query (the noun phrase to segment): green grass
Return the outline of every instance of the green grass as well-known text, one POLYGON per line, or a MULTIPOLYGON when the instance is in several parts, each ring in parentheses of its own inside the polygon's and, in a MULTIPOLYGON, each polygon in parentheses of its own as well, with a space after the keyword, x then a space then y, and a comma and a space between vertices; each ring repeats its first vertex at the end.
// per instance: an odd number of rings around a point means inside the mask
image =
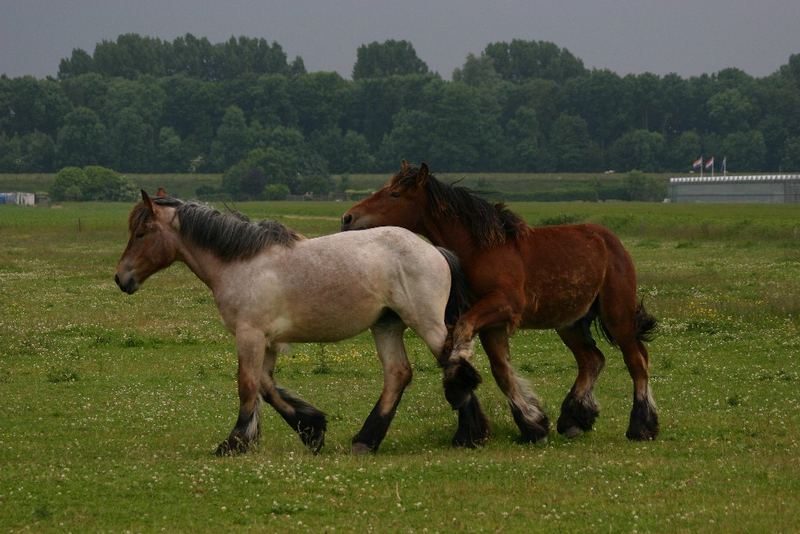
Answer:
MULTIPOLYGON (((662 434, 655 443, 629 443, 625 438, 632 386, 619 352, 601 343, 608 362, 596 391, 602 410, 594 431, 571 442, 553 433, 545 446, 518 444, 516 427, 480 350, 474 359, 485 380, 478 391, 492 424, 493 439, 480 450, 453 450, 449 445, 456 419, 442 396, 440 372, 419 341, 408 333, 409 354, 415 374, 384 444, 376 456, 350 457, 349 444, 379 394, 383 378, 368 334, 335 345, 299 345, 279 359, 276 379, 329 414, 329 432, 322 454, 310 455, 287 425, 268 407, 263 411, 261 444, 255 452, 237 458, 216 458, 211 453, 234 424, 237 406, 233 341, 219 324, 211 295, 183 265, 154 275, 135 296, 122 295, 112 280, 115 264, 125 245, 128 205, 90 203, 48 208, 0 207, 0 526, 9 531, 309 531, 506 531, 791 532, 800 529, 800 227, 800 206, 699 206, 605 203, 512 204, 529 222, 587 221, 607 223, 618 231, 636 261, 645 305, 662 321, 658 337, 651 345, 653 390, 660 409, 662 434)), ((514 363, 530 379, 553 420, 575 376, 575 362, 553 332, 522 331, 513 338, 514 363)), ((248 216, 276 218, 308 235, 334 232, 347 203, 237 203, 248 216)))
MULTIPOLYGON (((463 185, 507 199, 548 200, 559 197, 594 199, 598 192, 610 198, 620 198, 619 194, 624 190, 624 173, 606 175, 602 173, 438 173, 437 177, 447 183, 458 181, 463 185)), ((220 188, 222 174, 133 174, 126 174, 137 187, 153 192, 162 186, 173 195, 183 198, 196 198, 198 187, 220 188)), ((54 179, 55 174, 0 174, 0 191, 18 191, 45 192, 49 190, 54 179)), ((364 192, 371 192, 381 187, 392 173, 373 173, 369 174, 348 174, 349 189, 364 192)), ((665 189, 670 174, 647 174, 657 180, 665 189)), ((342 178, 337 175, 332 178, 337 182, 342 178)))

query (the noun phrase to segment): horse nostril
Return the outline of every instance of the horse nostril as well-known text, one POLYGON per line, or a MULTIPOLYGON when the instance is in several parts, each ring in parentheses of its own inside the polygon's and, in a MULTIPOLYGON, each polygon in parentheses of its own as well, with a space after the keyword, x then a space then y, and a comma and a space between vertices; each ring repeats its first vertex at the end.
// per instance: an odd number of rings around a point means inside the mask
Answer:
POLYGON ((342 218, 342 224, 346 225, 351 223, 353 218, 351 214, 347 213, 342 218))
POLYGON ((121 287, 119 275, 117 274, 116 273, 114 279, 116 284, 121 287))

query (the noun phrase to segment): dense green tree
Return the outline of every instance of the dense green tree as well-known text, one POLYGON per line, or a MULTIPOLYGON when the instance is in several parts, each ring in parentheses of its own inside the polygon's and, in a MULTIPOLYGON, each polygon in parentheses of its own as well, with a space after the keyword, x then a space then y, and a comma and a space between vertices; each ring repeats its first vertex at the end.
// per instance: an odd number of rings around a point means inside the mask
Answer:
POLYGON ((627 131, 632 122, 630 115, 632 108, 629 99, 629 86, 616 74, 607 70, 597 70, 584 77, 569 80, 564 86, 562 97, 564 113, 581 117, 586 122, 587 128, 593 140, 604 148, 608 146, 618 137, 627 131))
POLYGON ((662 97, 661 78, 651 73, 644 73, 639 75, 629 75, 624 77, 625 92, 628 96, 630 124, 637 129, 646 130, 654 130, 663 128, 665 114, 662 105, 662 97))
POLYGON ((360 46, 357 51, 357 60, 354 66, 352 76, 353 80, 384 77, 396 75, 419 74, 424 74, 428 72, 428 67, 417 55, 413 46, 410 42, 403 40, 388 40, 382 43, 374 42, 360 46))
POLYGON ((333 128, 325 131, 317 132, 311 136, 310 143, 313 150, 327 161, 328 168, 334 173, 361 172, 371 170, 374 165, 374 160, 371 156, 366 139, 362 135, 350 130, 343 134, 340 128, 333 128))
POLYGON ((728 170, 733 172, 754 171, 761 171, 766 152, 763 134, 758 131, 750 131, 748 132, 735 132, 725 137, 722 146, 722 151, 727 157, 727 162, 728 170))
POLYGON ((252 139, 251 132, 246 123, 243 111, 237 106, 232 106, 227 109, 217 132, 216 138, 212 144, 211 156, 215 169, 225 169, 243 157, 252 147, 252 139))
POLYGON ((617 139, 610 148, 610 164, 612 168, 625 171, 637 168, 650 172, 662 170, 665 147, 663 136, 655 132, 640 129, 628 132, 617 139))
POLYGON ((292 105, 296 109, 298 117, 298 124, 305 135, 316 130, 322 130, 338 126, 347 107, 350 94, 350 85, 336 73, 324 72, 318 72, 294 77, 290 82, 292 105))
POLYGON ((749 99, 736 89, 726 89, 711 96, 708 101, 707 105, 709 118, 715 130, 720 133, 729 133, 748 129, 755 112, 755 109, 749 99))
POLYGON ((782 152, 782 158, 780 163, 782 172, 800 172, 800 137, 791 137, 785 141, 782 152))
POLYGON ((152 168, 155 161, 154 135, 152 129, 132 107, 127 107, 115 113, 115 118, 107 129, 108 133, 108 149, 112 166, 125 172, 144 172, 152 168))
POLYGON ((55 144, 51 136, 39 131, 35 131, 19 137, 19 172, 46 172, 54 168, 55 162, 55 144))
POLYGON ((679 137, 672 142, 668 149, 666 165, 667 168, 674 171, 687 171, 691 170, 691 165, 703 152, 703 148, 701 136, 696 131, 688 131, 682 133, 679 137))
POLYGON ((18 78, 10 79, 4 77, 0 80, 0 126, 7 135, 30 133, 37 130, 51 135, 55 135, 71 107, 59 83, 50 79, 38 80, 30 75, 18 78))
POLYGON ((586 121, 578 116, 563 114, 554 123, 551 132, 549 143, 550 157, 556 170, 560 171, 577 172, 597 169, 601 159, 599 150, 590 137, 586 121))
POLYGON ((509 154, 510 160, 503 166, 511 171, 533 172, 541 170, 547 164, 543 161, 542 146, 542 137, 536 111, 530 107, 524 106, 517 109, 513 118, 508 123, 506 130, 507 145, 510 149, 509 154))
POLYGON ((373 153, 377 150, 392 127, 394 115, 404 109, 419 109, 425 106, 425 87, 435 79, 428 75, 406 75, 383 78, 371 78, 359 80, 354 83, 342 127, 361 133, 366 139, 373 153))
MULTIPOLYGON (((359 48, 352 81, 330 72, 307 73, 301 57, 289 63, 281 46, 261 38, 233 37, 219 44, 187 33, 170 41, 133 34, 98 43, 92 54, 77 48, 59 64, 58 79, 10 78, 0 74, 0 171, 52 171, 65 164, 105 164, 126 171, 223 170, 245 159, 251 148, 274 149, 283 155, 272 160, 292 160, 291 192, 300 192, 303 175, 323 177, 314 188, 322 192, 329 186, 325 174, 395 169, 398 159, 427 160, 440 171, 599 170, 611 167, 684 171, 698 155, 722 157, 727 151, 732 170, 779 170, 794 161, 794 140, 800 137, 800 54, 795 54, 774 74, 758 79, 734 68, 687 78, 672 74, 661 77, 650 73, 621 76, 606 70, 586 69, 580 59, 550 42, 517 40, 491 43, 479 54, 469 54, 450 82, 429 71, 410 43, 401 40, 366 44, 359 48)), ((264 167, 267 186, 276 173, 264 167)), ((258 172, 250 194, 257 190, 258 172)))
POLYGON ((510 43, 504 42, 497 42, 488 44, 484 51, 484 55, 492 60, 495 71, 505 80, 519 82, 530 79, 546 79, 561 83, 570 78, 584 75, 586 71, 581 60, 577 58, 564 48, 560 48, 551 42, 514 39, 510 43))
POLYGON ((484 53, 479 56, 469 53, 463 66, 454 70, 452 78, 456 82, 460 82, 472 86, 491 86, 496 84, 502 79, 494 67, 493 59, 484 53))
POLYGON ((379 166, 381 170, 389 170, 396 169, 398 162, 404 159, 409 160, 430 160, 430 146, 432 145, 433 133, 427 126, 432 123, 432 116, 427 112, 416 110, 404 110, 395 114, 391 131, 384 137, 379 154, 379 166))
POLYGON ((109 88, 110 80, 97 73, 88 73, 68 77, 60 83, 66 96, 75 107, 85 107, 91 109, 97 113, 101 113, 106 107, 106 99, 109 88))
POLYGON ((182 145, 180 137, 174 129, 167 127, 162 127, 159 133, 157 145, 156 149, 157 153, 157 167, 167 172, 186 172, 189 167, 189 160, 182 145))
POLYGON ((87 74, 94 71, 94 62, 92 56, 82 49, 78 48, 72 50, 71 58, 64 58, 60 60, 58 72, 58 78, 64 80, 87 74))
POLYGON ((65 117, 64 124, 58 133, 56 152, 58 163, 63 166, 83 166, 106 161, 107 147, 106 129, 100 121, 96 113, 88 108, 78 107, 65 117))

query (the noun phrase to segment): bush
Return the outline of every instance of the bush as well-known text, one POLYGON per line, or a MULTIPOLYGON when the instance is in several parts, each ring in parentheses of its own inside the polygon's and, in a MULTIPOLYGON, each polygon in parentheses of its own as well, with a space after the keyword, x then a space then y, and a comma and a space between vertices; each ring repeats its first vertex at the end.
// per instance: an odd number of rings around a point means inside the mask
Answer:
POLYGON ((58 172, 56 176, 50 192, 53 200, 81 200, 82 192, 87 182, 86 174, 83 170, 77 167, 64 167, 58 172))
POLYGON ((110 169, 99 166, 87 166, 82 169, 75 167, 66 167, 60 170, 57 174, 50 192, 53 200, 102 201, 125 201, 136 200, 136 188, 126 177, 110 169))

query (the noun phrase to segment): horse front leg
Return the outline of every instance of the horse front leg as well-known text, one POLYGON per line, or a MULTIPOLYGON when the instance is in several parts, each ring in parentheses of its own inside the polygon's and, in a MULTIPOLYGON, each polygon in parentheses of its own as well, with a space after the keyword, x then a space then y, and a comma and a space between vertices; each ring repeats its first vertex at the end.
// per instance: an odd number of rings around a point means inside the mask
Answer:
POLYGON ((453 330, 452 337, 452 350, 441 355, 440 363, 444 371, 444 378, 445 396, 455 410, 470 400, 470 395, 480 382, 480 377, 469 362, 469 357, 473 354, 475 334, 485 327, 506 324, 508 329, 519 323, 521 305, 510 302, 504 293, 493 293, 476 302, 468 311, 459 318, 453 330))
POLYGON ((304 400, 277 386, 273 378, 273 372, 278 352, 277 347, 270 345, 266 349, 261 380, 261 394, 264 400, 271 405, 286 422, 298 435, 303 443, 314 453, 318 453, 323 446, 327 426, 325 414, 304 400))
POLYGON ((372 331, 379 357, 382 363, 384 375, 384 383, 382 392, 376 404, 361 429, 352 441, 352 454, 363 454, 377 451, 380 444, 383 440, 393 419, 405 388, 411 382, 412 372, 405 350, 403 342, 403 333, 406 327, 402 321, 382 321, 373 325, 372 331))
MULTIPOLYGON (((454 330, 453 349, 446 364, 454 370, 464 357, 472 351, 472 339, 476 333, 480 333, 481 342, 487 354, 495 381, 506 396, 514 419, 521 433, 522 440, 528 442, 538 442, 546 440, 549 430, 549 420, 541 408, 539 400, 527 382, 517 374, 510 362, 509 335, 521 321, 523 306, 522 298, 515 298, 516 295, 522 296, 522 289, 511 287, 485 296, 474 304, 458 321, 454 330)), ((445 390, 459 390, 457 375, 453 372, 450 378, 445 380, 445 390)))
POLYGON ((259 415, 261 376, 266 344, 266 339, 264 333, 252 328, 236 328, 236 340, 238 360, 238 391, 240 404, 238 417, 234 426, 228 437, 217 447, 216 452, 217 456, 233 455, 245 452, 257 441, 260 431, 259 415))

